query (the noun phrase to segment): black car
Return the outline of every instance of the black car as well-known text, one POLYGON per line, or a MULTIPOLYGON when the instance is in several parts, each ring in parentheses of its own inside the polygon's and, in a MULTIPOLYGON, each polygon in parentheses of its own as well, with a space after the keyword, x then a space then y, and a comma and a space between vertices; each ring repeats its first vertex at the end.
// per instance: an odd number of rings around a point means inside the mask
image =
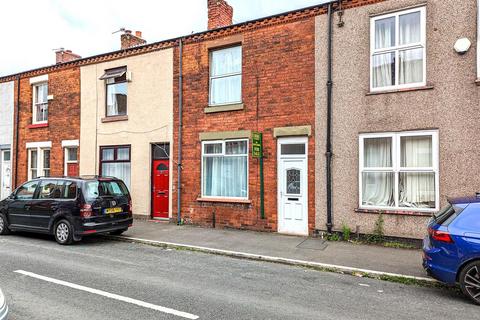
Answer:
POLYGON ((0 202, 0 235, 6 234, 10 231, 26 231, 31 232, 53 234, 58 244, 70 244, 74 241, 80 241, 83 236, 100 233, 110 233, 119 235, 133 225, 131 198, 128 189, 122 181, 115 178, 96 177, 68 178, 38 178, 25 183, 19 187, 7 198, 0 202))

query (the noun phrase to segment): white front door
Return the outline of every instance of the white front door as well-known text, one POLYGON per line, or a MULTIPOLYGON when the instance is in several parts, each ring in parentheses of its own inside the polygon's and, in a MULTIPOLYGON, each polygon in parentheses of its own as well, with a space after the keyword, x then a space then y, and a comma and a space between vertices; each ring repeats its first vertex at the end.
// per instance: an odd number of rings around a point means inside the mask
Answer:
POLYGON ((282 138, 278 140, 278 232, 282 233, 300 235, 308 235, 308 165, 307 161, 308 147, 308 138, 282 138))
POLYGON ((11 154, 10 150, 2 150, 1 153, 0 158, 1 162, 0 183, 0 200, 2 200, 9 196, 11 193, 11 154))

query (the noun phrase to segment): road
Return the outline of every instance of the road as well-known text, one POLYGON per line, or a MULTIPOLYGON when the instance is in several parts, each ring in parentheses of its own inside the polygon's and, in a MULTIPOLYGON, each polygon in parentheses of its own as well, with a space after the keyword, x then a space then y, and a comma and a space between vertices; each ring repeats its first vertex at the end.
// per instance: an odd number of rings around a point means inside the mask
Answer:
POLYGON ((480 308, 473 305, 452 290, 447 290, 410 286, 263 262, 242 260, 194 252, 170 250, 133 243, 117 242, 99 237, 91 238, 72 246, 59 246, 50 237, 33 235, 12 235, 0 237, 0 286, 7 296, 11 311, 10 320, 103 319, 264 319, 454 319, 461 315, 461 319, 478 319, 480 308))

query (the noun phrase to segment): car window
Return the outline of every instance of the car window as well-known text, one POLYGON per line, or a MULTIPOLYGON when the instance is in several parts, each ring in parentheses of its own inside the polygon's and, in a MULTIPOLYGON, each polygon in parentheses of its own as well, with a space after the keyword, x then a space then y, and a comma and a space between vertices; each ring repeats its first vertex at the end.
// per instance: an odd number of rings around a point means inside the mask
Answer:
POLYGON ((53 180, 43 180, 40 185, 40 189, 38 198, 41 199, 55 199, 60 197, 59 191, 56 187, 57 183, 57 181, 53 180))
POLYGON ((18 188, 16 195, 15 194, 16 198, 20 200, 24 200, 33 199, 33 197, 39 181, 33 181, 27 183, 18 188))
POLYGON ((459 229, 466 233, 473 233, 480 234, 480 204, 470 204, 454 222, 454 227, 459 229))
POLYGON ((71 181, 58 181, 57 186, 59 196, 60 194, 59 198, 64 199, 75 199, 77 195, 77 186, 75 182, 71 181))
POLYGON ((128 190, 124 183, 120 181, 95 181, 91 182, 87 182, 85 190, 85 197, 90 200, 95 199, 102 196, 124 196, 128 195, 128 190))

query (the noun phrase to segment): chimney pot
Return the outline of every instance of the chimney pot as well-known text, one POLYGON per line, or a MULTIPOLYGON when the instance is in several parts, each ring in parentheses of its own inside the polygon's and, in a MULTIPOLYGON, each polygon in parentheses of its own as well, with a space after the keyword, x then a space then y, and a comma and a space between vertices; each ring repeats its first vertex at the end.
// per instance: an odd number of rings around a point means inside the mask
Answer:
POLYGON ((136 31, 135 34, 135 36, 139 37, 137 38, 142 38, 142 32, 140 31, 136 31))
POLYGON ((233 20, 233 8, 224 0, 207 0, 208 12, 208 28, 209 30, 223 27, 231 25, 233 20))

